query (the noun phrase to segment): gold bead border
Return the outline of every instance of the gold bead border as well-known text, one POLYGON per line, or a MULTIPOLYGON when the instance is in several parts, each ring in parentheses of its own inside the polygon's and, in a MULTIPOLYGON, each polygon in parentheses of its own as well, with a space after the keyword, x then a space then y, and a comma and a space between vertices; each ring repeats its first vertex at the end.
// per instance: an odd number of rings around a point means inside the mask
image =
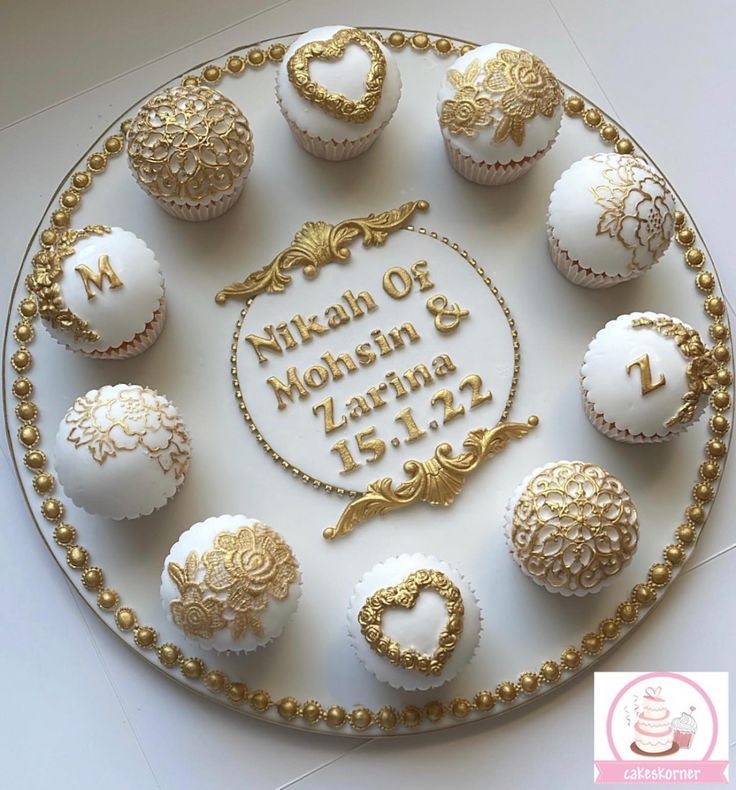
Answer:
MULTIPOLYGON (((352 499, 366 493, 334 485, 323 481, 306 473, 301 469, 290 463, 282 454, 278 453, 264 437, 251 414, 242 391, 238 369, 237 356, 238 343, 243 323, 253 302, 251 297, 240 311, 230 348, 230 373, 237 403, 245 423, 259 444, 274 462, 315 489, 348 497, 352 499)), ((428 236, 443 243, 457 253, 469 264, 482 280, 499 306, 502 310, 511 335, 514 361, 511 385, 499 422, 505 421, 508 417, 517 392, 521 361, 519 336, 515 321, 505 299, 491 279, 470 253, 446 237, 422 227, 417 228, 410 224, 404 229, 428 236)))
MULTIPOLYGON (((324 706, 313 700, 301 702, 289 696, 274 701, 265 689, 250 690, 243 682, 232 680, 222 671, 208 668, 199 657, 189 657, 174 643, 160 643, 156 629, 138 623, 134 609, 122 605, 119 593, 106 585, 103 570, 93 564, 89 551, 77 542, 77 529, 64 521, 64 503, 52 496, 56 483, 53 475, 46 470, 47 457, 39 447, 38 409, 32 398, 35 387, 27 375, 34 365, 29 346, 33 341, 38 310, 34 297, 24 296, 18 304, 19 319, 12 332, 17 347, 8 360, 16 375, 10 388, 17 402, 15 411, 19 424, 17 439, 24 451, 24 465, 31 474, 34 491, 42 498, 40 509, 43 519, 54 528, 53 539, 65 553, 68 566, 80 574, 83 587, 97 595, 97 607, 113 616, 118 630, 131 635, 140 650, 155 650, 162 668, 179 671, 188 681, 197 681, 235 707, 247 705, 254 714, 275 715, 287 723, 299 718, 306 725, 315 726, 322 722, 335 731, 348 727, 361 734, 369 730, 391 732, 399 728, 409 732, 423 723, 433 725, 449 718, 458 721, 534 694, 546 685, 557 684, 565 673, 574 673, 585 666, 587 658, 598 656, 606 642, 618 639, 638 618, 642 608, 653 605, 660 590, 671 582, 673 569, 684 562, 706 520, 708 504, 714 496, 713 481, 718 479, 728 448, 730 424, 727 414, 733 406, 729 392, 732 382, 729 322, 723 298, 714 294, 717 282, 716 274, 705 269, 706 252, 698 246, 695 229, 687 226, 685 213, 676 211, 676 244, 681 248, 686 266, 695 272, 695 286, 704 296, 703 308, 710 321, 709 334, 714 343, 714 355, 719 364, 717 375, 718 387, 710 394, 708 423, 711 436, 704 447, 704 459, 681 524, 675 530, 673 541, 663 548, 662 559, 651 566, 645 580, 634 587, 612 616, 604 619, 576 645, 564 649, 558 659, 545 660, 537 671, 522 672, 517 679, 500 682, 493 690, 481 690, 471 699, 462 698, 401 707, 401 711, 387 705, 375 711, 360 705, 349 711, 338 705, 324 706)), ((106 138, 101 149, 88 156, 85 169, 73 173, 59 199, 59 208, 52 212, 50 225, 40 233, 41 249, 52 247, 59 231, 65 229, 94 177, 105 171, 109 159, 122 153, 130 119, 120 124, 120 133, 106 138)), ((231 55, 223 66, 204 66, 201 75, 184 77, 183 84, 216 83, 226 74, 235 75, 282 59, 287 45, 275 43, 265 50, 255 46, 244 55, 231 55)), ((601 112, 578 95, 565 99, 564 110, 570 118, 578 118, 619 153, 634 153, 634 142, 621 136, 617 127, 605 121, 601 112)), ((476 46, 467 42, 459 46, 444 37, 434 38, 420 32, 409 35, 397 30, 387 36, 377 32, 372 34, 397 50, 409 45, 415 51, 432 51, 441 56, 465 53, 476 46)))

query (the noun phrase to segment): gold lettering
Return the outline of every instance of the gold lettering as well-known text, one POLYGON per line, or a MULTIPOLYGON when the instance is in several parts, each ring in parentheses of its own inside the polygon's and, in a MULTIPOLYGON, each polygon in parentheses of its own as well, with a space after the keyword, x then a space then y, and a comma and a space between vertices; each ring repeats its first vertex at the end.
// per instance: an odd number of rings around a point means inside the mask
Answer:
POLYGON ((394 345, 394 350, 404 346, 404 342, 401 333, 404 332, 410 344, 419 340, 419 336, 414 326, 410 322, 406 322, 400 326, 402 327, 394 327, 389 331, 389 335, 392 340, 394 345))
POLYGON ((328 326, 333 329, 350 321, 350 317, 348 316, 347 312, 343 306, 339 304, 333 304, 325 310, 325 315, 327 319, 328 326))
POLYGON ((376 359, 376 355, 372 350, 369 343, 363 343, 355 347, 355 352, 361 365, 367 366, 373 363, 376 359))
POLYGON ((432 376, 428 369, 425 365, 420 363, 413 368, 410 368, 403 373, 403 377, 407 382, 413 391, 414 390, 419 389, 422 384, 425 385, 432 382, 433 380, 432 376), (421 376, 423 380, 421 385, 418 380, 417 376, 421 376))
POLYGON ((384 356, 392 353, 393 349, 391 348, 381 330, 377 329, 370 332, 371 336, 375 341, 379 348, 380 356, 384 356))
POLYGON ((639 367, 641 382, 641 392, 642 396, 646 396, 660 387, 664 386, 666 382, 665 376, 662 372, 657 381, 653 383, 650 360, 648 354, 644 354, 626 366, 627 375, 631 375, 631 370, 635 367, 639 367))
POLYGON ((329 378, 329 372, 324 366, 318 365, 311 366, 313 367, 308 368, 304 375, 304 383, 311 388, 316 389, 320 388, 326 384, 329 378))
POLYGON ((374 299, 370 293, 366 291, 362 291, 355 297, 350 289, 342 293, 342 298, 347 302, 348 306, 352 312, 355 319, 364 315, 364 311, 371 312, 378 309, 374 299))
POLYGON ((491 400, 493 396, 490 390, 484 393, 481 392, 482 386, 482 381, 480 376, 476 374, 469 374, 460 381, 459 388, 460 392, 470 387, 471 393, 471 401, 470 408, 473 409, 485 402, 491 400))
POLYGON ((434 373, 436 377, 441 378, 456 370, 456 367, 448 354, 442 354, 432 360, 432 365, 434 369, 434 373))
POLYGON ((453 332, 457 327, 462 319, 469 315, 470 311, 462 308, 456 303, 450 307, 446 296, 442 295, 437 295, 428 299, 426 305, 429 312, 435 316, 434 321, 435 327, 439 332, 444 334, 453 332))
POLYGON ((341 439, 331 448, 331 452, 334 452, 338 454, 342 463, 343 467, 340 473, 345 474, 355 470, 361 465, 355 461, 348 447, 346 439, 341 439))
POLYGON ((300 399, 308 398, 308 392, 299 380, 295 367, 290 367, 287 371, 287 385, 274 376, 267 379, 267 383, 271 386, 274 391, 278 404, 279 410, 286 409, 287 405, 282 399, 282 395, 287 398, 289 402, 293 402, 294 390, 300 399))
POLYGON ((286 348, 289 349, 296 347, 297 343, 287 325, 285 322, 277 324, 276 330, 280 334, 286 348))
POLYGON ((268 361, 261 351, 261 348, 268 349, 280 354, 282 353, 282 349, 278 340, 274 334, 274 327, 271 325, 263 327, 266 337, 262 337, 255 334, 246 335, 245 340, 250 343, 256 353, 260 365, 268 361))
POLYGON ((425 260, 420 260, 411 265, 411 271, 415 280, 419 285, 420 292, 428 290, 434 287, 434 283, 430 281, 428 270, 428 262, 425 260))
POLYGON ((318 416, 320 409, 323 413, 325 435, 345 426, 347 422, 347 418, 343 415, 339 422, 335 422, 334 417, 334 401, 331 396, 312 406, 313 415, 318 416))
POLYGON ((464 414, 466 409, 461 405, 454 407, 454 395, 450 390, 443 388, 432 395, 431 403, 433 407, 438 401, 443 403, 443 424, 447 424, 455 418, 464 414))
POLYGON ((372 455, 367 460, 368 464, 377 462, 385 454, 385 443, 380 439, 367 437, 373 437, 376 430, 374 425, 362 431, 355 434, 355 438, 359 449, 362 453, 372 455))
POLYGON ((408 437, 404 440, 407 444, 415 441, 426 435, 426 431, 419 429, 414 419, 411 407, 407 407, 398 413, 394 419, 395 421, 403 423, 407 431, 408 437))
POLYGON ((316 315, 309 316, 306 320, 298 313, 291 320, 291 322, 297 330, 303 342, 306 343, 312 341, 312 334, 317 335, 321 335, 326 333, 330 330, 325 326, 319 323, 316 315))
POLYGON ((108 255, 103 253, 98 260, 98 271, 95 273, 85 265, 81 264, 74 269, 82 279, 86 294, 88 300, 92 300, 96 295, 91 289, 91 285, 95 285, 99 291, 103 292, 103 281, 105 277, 108 280, 110 289, 117 289, 123 286, 123 283, 111 266, 108 255))
POLYGON ((347 374, 355 372, 359 369, 352 358, 346 353, 339 354, 336 360, 330 352, 326 352, 320 357, 328 366, 335 381, 343 377, 343 372, 337 364, 338 361, 345 365, 347 374))
POLYGON ((407 393, 407 391, 404 387, 395 371, 390 371, 385 374, 385 377, 389 383, 394 389, 397 399, 404 397, 407 393))
POLYGON ((393 267, 385 272, 383 278, 383 287, 385 292, 394 299, 403 299, 412 291, 412 282, 411 277, 407 271, 400 267, 393 267), (398 277, 401 287, 398 287, 395 282, 395 277, 398 277))
POLYGON ((373 408, 376 409, 387 404, 380 395, 378 390, 383 387, 384 391, 387 387, 386 383, 381 383, 376 387, 372 387, 367 390, 366 395, 371 399, 373 408))
POLYGON ((355 420, 359 419, 362 416, 371 412, 371 408, 365 398, 361 394, 353 397, 345 404, 348 409, 348 413, 351 418, 355 420))

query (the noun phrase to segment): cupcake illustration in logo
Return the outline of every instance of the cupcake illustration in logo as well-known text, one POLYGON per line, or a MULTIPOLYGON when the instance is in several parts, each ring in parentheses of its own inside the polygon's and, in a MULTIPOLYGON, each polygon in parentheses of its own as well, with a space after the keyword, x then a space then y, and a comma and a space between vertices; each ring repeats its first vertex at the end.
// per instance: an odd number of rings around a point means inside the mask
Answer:
POLYGON ((673 739, 675 744, 681 749, 690 749, 695 734, 697 730, 697 724, 694 718, 691 714, 696 709, 692 705, 689 709, 690 713, 683 712, 679 717, 673 718, 671 724, 673 731, 673 739))

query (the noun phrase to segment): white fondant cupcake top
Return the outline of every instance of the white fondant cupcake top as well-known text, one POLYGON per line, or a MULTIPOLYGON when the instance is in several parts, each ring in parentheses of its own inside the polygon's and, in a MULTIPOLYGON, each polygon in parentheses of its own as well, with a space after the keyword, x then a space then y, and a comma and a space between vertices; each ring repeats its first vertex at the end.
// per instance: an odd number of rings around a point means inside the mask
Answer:
POLYGON ((190 439, 177 409, 169 400, 150 389, 135 385, 117 384, 90 391, 75 401, 60 422, 55 442, 55 463, 58 476, 66 495, 88 512, 115 519, 132 518, 148 514, 165 504, 183 482, 189 466, 191 452, 190 439))
POLYGON ((540 58, 513 45, 493 43, 473 49, 462 56, 447 69, 437 93, 437 111, 443 137, 462 153, 476 161, 506 164, 512 161, 518 161, 542 151, 555 139, 561 125, 563 92, 560 84, 540 58))
POLYGON ((553 188, 549 205, 549 226, 554 238, 565 252, 582 267, 597 273, 628 278, 651 267, 663 254, 669 245, 674 231, 674 198, 663 177, 647 163, 635 156, 611 153, 583 157, 564 172, 553 188))
POLYGON ((139 185, 153 197, 185 205, 204 206, 221 199, 224 194, 230 194, 241 185, 251 166, 253 154, 253 137, 247 120, 237 105, 219 91, 203 85, 169 87, 146 102, 135 117, 127 136, 128 163, 139 185))
POLYGON ((56 340, 74 349, 87 352, 108 350, 134 338, 153 318, 164 296, 164 282, 159 264, 153 253, 142 240, 129 231, 114 226, 77 240, 73 246, 73 254, 63 260, 61 275, 56 279, 64 306, 89 326, 90 330, 98 336, 98 340, 87 340, 51 321, 46 321, 45 325, 56 340))
POLYGON ((717 366, 696 332, 678 319, 651 312, 637 312, 620 316, 607 323, 592 340, 585 355, 581 371, 581 380, 584 396, 595 412, 621 430, 636 435, 663 437, 683 429, 698 416, 702 407, 701 395, 712 387, 717 366))
POLYGON ((363 31, 339 25, 315 28, 298 37, 287 50, 277 72, 276 91, 284 113, 301 130, 314 137, 338 141, 359 139, 375 131, 390 119, 398 104, 401 92, 401 77, 394 57, 386 47, 363 31))
POLYGON ((348 628, 357 657, 378 679, 398 688, 409 690, 434 688, 452 679, 469 663, 478 645, 481 629, 481 613, 474 593, 462 575, 448 564, 435 558, 419 554, 410 555, 404 554, 374 566, 356 585, 348 611, 348 628))
POLYGON ((197 523, 181 535, 165 560, 161 580, 162 604, 171 622, 187 636, 204 647, 220 651, 249 652, 279 636, 296 609, 301 592, 301 577, 298 563, 291 549, 279 534, 256 520, 240 515, 222 515, 197 523))

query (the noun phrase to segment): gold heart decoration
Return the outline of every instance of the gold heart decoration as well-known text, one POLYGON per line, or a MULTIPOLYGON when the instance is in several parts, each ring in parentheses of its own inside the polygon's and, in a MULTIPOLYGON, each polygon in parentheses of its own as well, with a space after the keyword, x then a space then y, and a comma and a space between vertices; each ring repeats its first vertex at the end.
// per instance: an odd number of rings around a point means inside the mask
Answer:
POLYGON ((439 675, 454 652, 463 630, 464 605, 461 592, 446 574, 434 569, 420 569, 410 574, 397 585, 378 590, 366 600, 359 613, 358 620, 364 637, 374 651, 388 659, 391 663, 404 669, 413 670, 425 675, 439 675), (404 649, 382 631, 383 614, 387 609, 397 607, 412 609, 423 590, 432 590, 444 599, 448 618, 439 636, 437 646, 432 654, 421 654, 415 648, 404 649))
POLYGON ((365 32, 352 28, 343 28, 326 40, 309 42, 298 48, 286 64, 289 79, 299 94, 306 100, 317 105, 337 119, 355 123, 365 123, 371 118, 381 98, 386 71, 386 59, 377 42, 365 32), (309 71, 309 63, 313 60, 323 60, 332 61, 340 59, 344 54, 346 48, 350 43, 359 45, 370 56, 370 67, 366 77, 364 94, 356 101, 338 92, 333 92, 310 78, 309 71))

